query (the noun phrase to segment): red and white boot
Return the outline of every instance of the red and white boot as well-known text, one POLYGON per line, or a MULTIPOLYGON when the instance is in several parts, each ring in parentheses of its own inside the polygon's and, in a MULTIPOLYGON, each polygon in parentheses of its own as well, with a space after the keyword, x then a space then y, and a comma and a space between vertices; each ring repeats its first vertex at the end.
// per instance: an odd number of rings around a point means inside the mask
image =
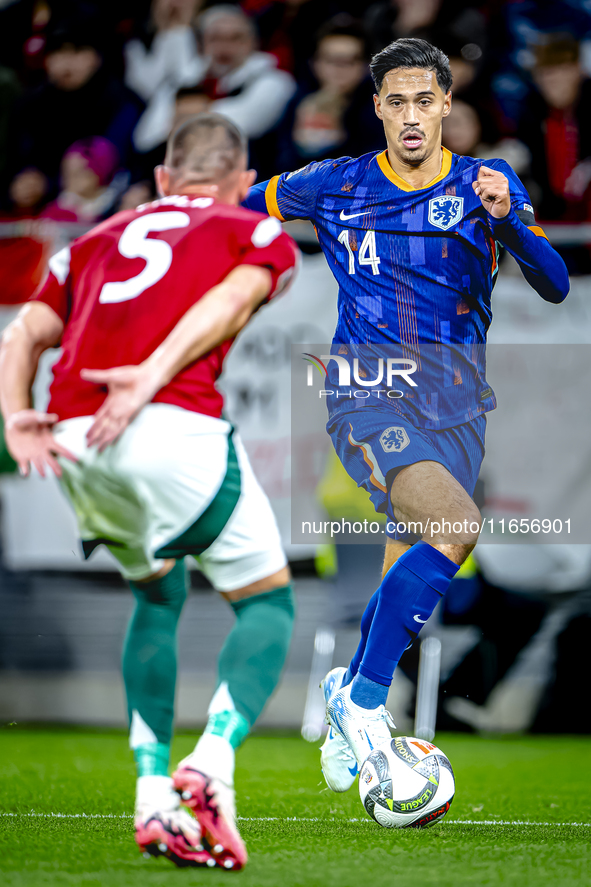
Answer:
POLYGON ((182 803, 190 809, 201 826, 201 836, 203 843, 218 865, 229 870, 240 870, 247 862, 247 851, 236 825, 235 796, 234 789, 218 777, 208 775, 197 768, 197 760, 192 760, 192 755, 181 762, 173 777, 173 786, 180 796, 182 803))
POLYGON ((178 794, 174 791, 170 777, 148 777, 138 778, 137 789, 135 823, 135 840, 141 852, 147 856, 165 856, 179 867, 216 867, 216 861, 202 843, 202 832, 200 824, 187 810, 180 806, 178 794))

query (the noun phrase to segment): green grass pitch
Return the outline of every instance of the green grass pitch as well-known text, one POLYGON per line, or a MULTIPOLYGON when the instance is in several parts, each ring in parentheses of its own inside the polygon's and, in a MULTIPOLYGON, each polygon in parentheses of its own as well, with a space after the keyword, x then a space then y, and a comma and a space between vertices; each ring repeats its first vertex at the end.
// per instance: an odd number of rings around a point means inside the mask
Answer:
MULTIPOLYGON (((449 756, 456 772, 457 794, 447 819, 427 830, 387 830, 366 819, 355 788, 341 796, 322 789, 318 750, 293 734, 253 736, 239 752, 236 780, 239 796, 240 825, 250 853, 250 864, 240 873, 192 869, 177 870, 165 859, 144 860, 134 846, 130 814, 133 805, 134 775, 124 733, 118 731, 25 729, 7 725, 0 729, 0 883, 5 887, 75 887, 167 887, 237 883, 243 887, 462 887, 466 885, 553 885, 591 885, 591 804, 589 786, 591 767, 591 738, 484 738, 439 734, 436 741, 449 756), (74 817, 70 814, 94 814, 95 818, 74 817)), ((174 761, 190 752, 196 736, 182 733, 175 740, 174 761)))

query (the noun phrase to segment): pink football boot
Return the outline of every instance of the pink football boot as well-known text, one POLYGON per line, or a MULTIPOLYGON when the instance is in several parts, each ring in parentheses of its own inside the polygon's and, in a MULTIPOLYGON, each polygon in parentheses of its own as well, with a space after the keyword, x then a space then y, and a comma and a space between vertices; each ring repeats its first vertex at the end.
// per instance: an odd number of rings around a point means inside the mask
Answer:
POLYGON ((234 790, 219 779, 210 777, 186 764, 182 764, 173 775, 173 786, 180 795, 182 802, 191 810, 201 826, 203 840, 207 848, 218 865, 229 870, 239 870, 247 863, 247 852, 243 841, 237 829, 234 799, 234 790))
POLYGON ((164 855, 179 867, 199 866, 216 867, 216 861, 201 843, 201 829, 199 823, 185 810, 181 808, 171 811, 162 811, 154 810, 142 815, 135 815, 135 839, 140 850, 146 855, 157 856, 164 855))

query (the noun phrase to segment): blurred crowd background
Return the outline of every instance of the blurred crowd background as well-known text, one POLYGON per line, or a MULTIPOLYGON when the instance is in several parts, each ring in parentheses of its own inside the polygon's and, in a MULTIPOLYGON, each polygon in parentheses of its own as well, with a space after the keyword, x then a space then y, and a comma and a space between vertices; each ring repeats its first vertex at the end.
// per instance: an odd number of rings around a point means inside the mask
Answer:
MULTIPOLYGON (((449 54, 453 75, 453 109, 444 122, 444 144, 454 153, 507 160, 524 181, 540 221, 567 262, 574 286, 565 308, 551 314, 507 266, 495 291, 496 341, 590 343, 591 205, 591 0, 255 0, 219 3, 209 0, 0 0, 0 329, 42 281, 50 254, 112 213, 140 205, 154 197, 153 167, 164 160, 166 138, 177 123, 208 108, 225 114, 247 132, 251 162, 261 180, 316 160, 384 149, 382 125, 374 113, 368 64, 372 54, 403 35, 426 38, 449 54)), ((591 732, 590 712, 577 703, 578 675, 586 670, 586 640, 591 626, 591 546, 520 546, 485 546, 455 584, 427 631, 440 635, 444 644, 439 724, 454 729, 530 729, 591 732)), ((117 657, 131 598, 114 573, 81 573, 74 540, 61 545, 69 559, 67 567, 55 558, 57 531, 69 518, 53 481, 20 481, 3 446, 0 425, 0 506, 5 511, 0 543, 0 717, 124 723, 117 657)), ((226 393, 254 465, 282 523, 288 524, 290 485, 288 459, 294 445, 284 404, 289 387, 290 343, 330 340, 337 292, 310 231, 303 231, 300 244, 308 255, 291 298, 256 317, 235 350, 235 368, 226 377, 226 393), (243 365, 260 374, 249 383, 243 365)), ((311 660, 332 635, 335 664, 347 661, 355 646, 360 615, 380 576, 381 547, 338 546, 299 563, 300 616, 285 681, 266 723, 294 726, 302 719, 311 660)), ((181 722, 202 721, 214 678, 212 664, 228 624, 223 606, 193 577, 198 595, 189 602, 181 642, 181 722)), ((391 704, 399 726, 408 727, 418 664, 417 646, 406 655, 391 704)), ((323 481, 340 505, 350 496, 354 515, 366 506, 330 461, 323 481)), ((573 468, 574 486, 589 473, 587 456, 573 468)))
MULTIPOLYGON (((507 159, 525 182, 540 220, 573 223, 591 220, 591 4, 586 0, 524 0, 476 2, 457 0, 248 0, 236 4, 211 0, 0 0, 0 222, 0 303, 21 303, 42 277, 49 235, 76 229, 55 223, 90 225, 120 209, 134 207, 154 195, 152 168, 163 160, 166 139, 174 124, 209 107, 226 115, 247 131, 252 164, 262 179, 324 157, 362 154, 385 147, 381 124, 374 115, 368 62, 372 54, 400 36, 421 36, 447 52, 453 72, 454 107, 444 126, 444 144, 455 153, 507 159)), ((589 272, 591 263, 587 248, 565 248, 571 273, 589 272)))

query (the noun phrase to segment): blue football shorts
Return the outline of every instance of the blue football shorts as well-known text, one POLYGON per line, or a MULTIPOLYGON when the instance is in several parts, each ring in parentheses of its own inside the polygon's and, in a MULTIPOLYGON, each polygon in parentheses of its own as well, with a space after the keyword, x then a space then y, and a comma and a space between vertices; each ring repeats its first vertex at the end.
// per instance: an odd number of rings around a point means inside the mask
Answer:
MULTIPOLYGON (((327 427, 337 454, 348 474, 357 484, 368 492, 377 512, 386 514, 389 522, 396 522, 390 497, 390 489, 397 472, 404 467, 422 461, 434 461, 442 464, 472 497, 485 451, 486 414, 481 415, 472 420, 452 428, 441 430, 419 429, 406 419, 391 411, 365 407, 335 415, 329 420, 327 427)), ((387 526, 386 533, 392 538, 403 540, 410 538, 408 533, 396 531, 390 532, 387 526)))

